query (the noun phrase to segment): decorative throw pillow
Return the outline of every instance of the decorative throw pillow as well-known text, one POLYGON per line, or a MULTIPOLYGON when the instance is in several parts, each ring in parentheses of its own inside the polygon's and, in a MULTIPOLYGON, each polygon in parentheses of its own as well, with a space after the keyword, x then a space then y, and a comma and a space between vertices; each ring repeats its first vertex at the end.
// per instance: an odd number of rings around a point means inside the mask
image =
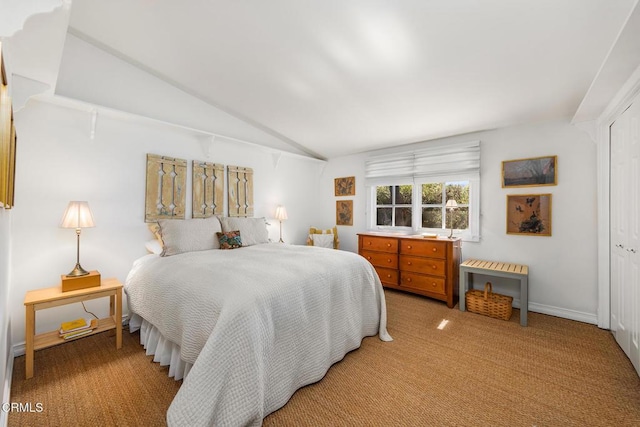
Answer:
POLYGON ((224 217, 223 217, 220 219, 222 226, 222 232, 228 232, 238 230, 242 236, 242 246, 248 246, 264 243, 269 243, 269 237, 265 218, 224 217))
POLYGON ((334 247, 334 234, 310 234, 310 237, 313 243, 313 246, 328 248, 333 249, 334 247))
POLYGON ((170 256, 186 252, 216 249, 220 247, 215 233, 221 231, 221 225, 218 217, 214 216, 204 219, 170 220, 158 220, 164 248, 161 256, 170 256))
POLYGON ((217 232, 216 234, 218 238, 220 249, 232 249, 242 247, 241 234, 239 230, 233 230, 235 231, 221 232, 217 232))

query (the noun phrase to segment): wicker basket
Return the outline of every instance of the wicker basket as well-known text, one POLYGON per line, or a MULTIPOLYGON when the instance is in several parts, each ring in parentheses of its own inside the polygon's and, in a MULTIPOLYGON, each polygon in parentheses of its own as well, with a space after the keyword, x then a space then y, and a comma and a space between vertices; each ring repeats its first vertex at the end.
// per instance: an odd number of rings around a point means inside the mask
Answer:
POLYGON ((512 313, 512 305, 513 297, 497 294, 492 292, 492 284, 488 282, 484 286, 484 291, 478 290, 468 290, 465 295, 466 307, 468 311, 496 318, 504 320, 509 320, 512 313))

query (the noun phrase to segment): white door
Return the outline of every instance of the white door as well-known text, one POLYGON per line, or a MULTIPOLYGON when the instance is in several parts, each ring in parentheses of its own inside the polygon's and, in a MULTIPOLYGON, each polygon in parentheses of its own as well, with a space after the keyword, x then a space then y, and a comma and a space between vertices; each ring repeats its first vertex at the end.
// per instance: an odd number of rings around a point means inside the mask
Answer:
POLYGON ((627 275, 628 275, 626 295, 629 299, 629 324, 631 328, 630 339, 630 352, 629 356, 636 370, 640 375, 640 101, 636 101, 626 112, 629 120, 628 153, 630 172, 627 176, 629 183, 628 217, 629 221, 628 225, 629 233, 627 242, 628 262, 627 275))
POLYGON ((615 122, 611 127, 611 178, 610 183, 611 210, 610 214, 611 222, 611 327, 617 341, 640 375, 640 102, 634 102, 615 122))
POLYGON ((627 325, 627 308, 625 304, 626 263, 628 258, 627 245, 627 218, 626 195, 628 191, 628 181, 626 177, 628 169, 626 152, 627 142, 628 117, 624 113, 611 125, 611 152, 610 205, 611 235, 610 241, 611 265, 611 295, 610 299, 611 321, 611 329, 615 336, 616 340, 625 353, 629 354, 630 334, 627 325))

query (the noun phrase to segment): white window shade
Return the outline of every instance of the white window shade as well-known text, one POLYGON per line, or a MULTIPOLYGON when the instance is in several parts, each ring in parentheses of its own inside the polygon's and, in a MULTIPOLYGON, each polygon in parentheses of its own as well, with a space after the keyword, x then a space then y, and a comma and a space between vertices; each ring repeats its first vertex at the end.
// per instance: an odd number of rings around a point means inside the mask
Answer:
POLYGON ((419 150, 414 153, 414 177, 420 179, 429 178, 433 178, 437 181, 444 179, 451 181, 458 178, 469 179, 475 179, 479 178, 480 170, 480 141, 473 141, 464 143, 456 143, 444 144, 419 150))
POLYGON ((471 141, 460 143, 437 143, 408 152, 404 152, 371 157, 365 161, 365 185, 369 186, 382 185, 396 185, 411 182, 415 179, 434 181, 450 181, 460 179, 479 179, 480 169, 480 141, 471 141))
POLYGON ((413 180, 414 168, 414 156, 413 152, 406 152, 402 153, 397 153, 389 155, 375 156, 365 161, 365 185, 369 186, 382 185, 394 185, 405 184, 413 180))

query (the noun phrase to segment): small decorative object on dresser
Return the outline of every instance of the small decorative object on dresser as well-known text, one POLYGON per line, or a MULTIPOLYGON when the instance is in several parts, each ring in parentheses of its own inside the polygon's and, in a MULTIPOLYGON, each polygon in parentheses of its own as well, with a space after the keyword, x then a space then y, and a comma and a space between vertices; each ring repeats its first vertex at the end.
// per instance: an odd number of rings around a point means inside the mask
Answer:
POLYGON ((446 302, 449 308, 453 308, 457 301, 457 294, 459 286, 459 265, 461 257, 461 238, 448 239, 426 238, 421 235, 413 236, 399 236, 395 234, 373 233, 358 234, 359 238, 358 249, 360 254, 371 262, 385 287, 423 295, 446 302))

